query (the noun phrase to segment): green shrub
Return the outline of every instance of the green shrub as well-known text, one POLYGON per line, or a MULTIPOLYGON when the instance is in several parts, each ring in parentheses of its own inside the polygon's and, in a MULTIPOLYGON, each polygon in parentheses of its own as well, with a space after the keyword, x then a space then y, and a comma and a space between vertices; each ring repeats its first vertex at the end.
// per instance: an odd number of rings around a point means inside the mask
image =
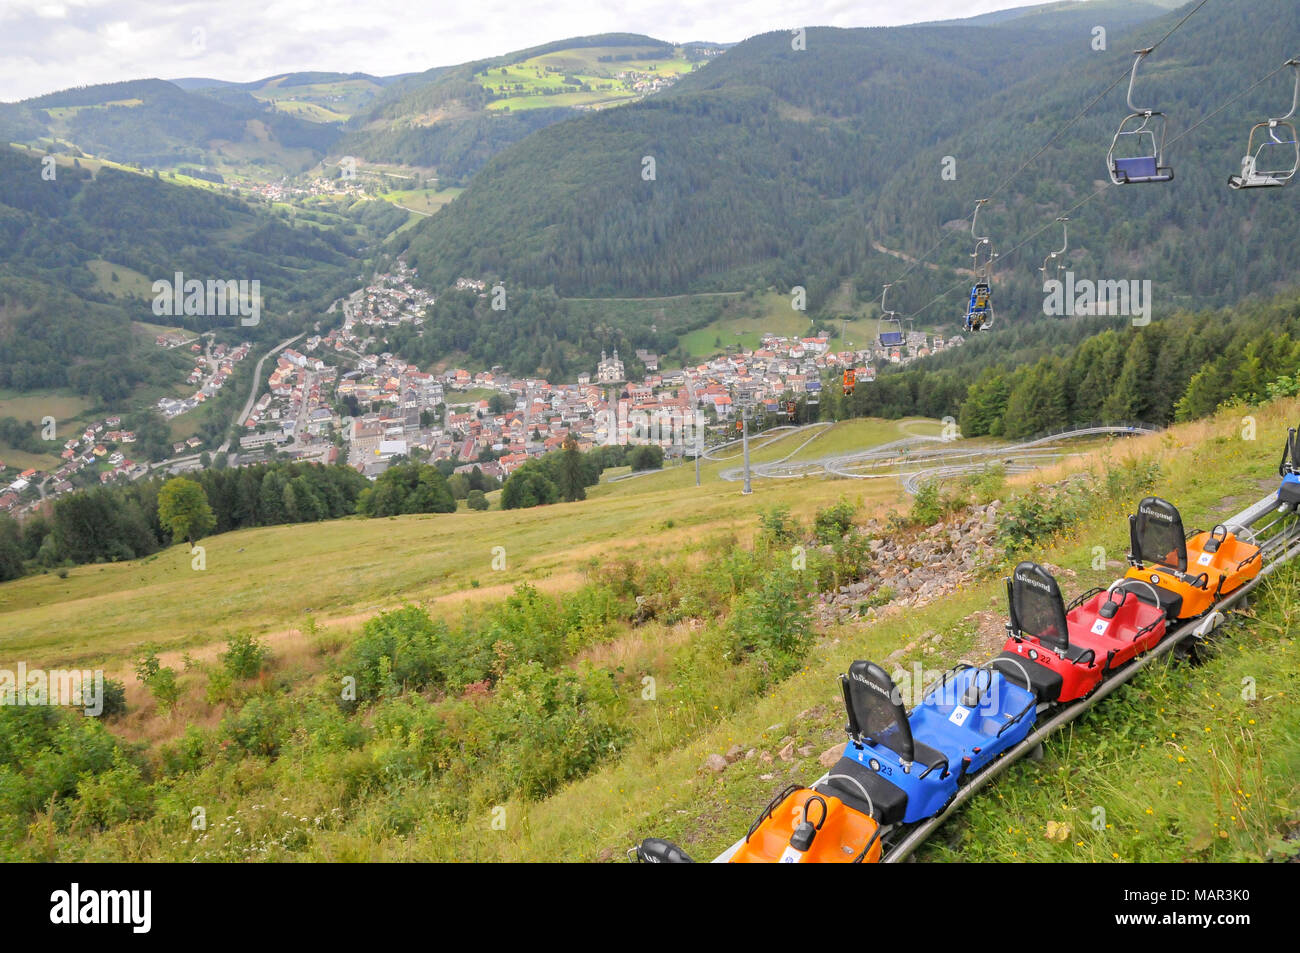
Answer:
POLYGON ((1014 497, 999 513, 996 540, 1008 556, 1021 552, 1075 524, 1086 512, 1093 498, 1091 487, 1079 479, 1060 487, 1051 488, 1040 486, 1014 497))
POLYGON ((88 822, 101 830, 126 821, 147 816, 150 812, 152 800, 150 789, 146 784, 140 768, 128 760, 120 749, 114 752, 112 763, 108 770, 86 771, 79 777, 76 792, 79 802, 76 817, 83 822, 88 822))
POLYGON ((760 530, 759 539, 767 548, 784 546, 795 541, 796 537, 797 524, 791 516, 789 506, 775 506, 760 512, 760 530))
POLYGON ((210 762, 212 753, 212 738, 208 732, 196 725, 187 725, 184 733, 174 743, 163 746, 160 751, 164 773, 171 777, 185 772, 197 772, 210 762))
POLYGON ((843 538, 853 527, 853 518, 858 507, 846 500, 842 499, 818 511, 814 519, 814 534, 818 542, 825 544, 834 544, 843 538))
POLYGON ((846 536, 835 546, 836 568, 840 578, 846 581, 857 581, 865 577, 869 569, 872 557, 870 546, 871 538, 858 534, 851 534, 846 536))
POLYGON ((380 774, 386 787, 393 791, 404 782, 423 780, 434 776, 457 755, 457 739, 450 737, 439 711, 421 696, 408 694, 398 698, 386 699, 375 707, 372 738, 365 748, 380 769, 380 774))
POLYGON ((913 525, 924 527, 932 526, 938 523, 944 518, 945 512, 940 496, 940 485, 933 481, 926 481, 920 485, 914 497, 910 514, 910 520, 913 525))
POLYGON ((559 664, 565 657, 565 624, 559 607, 554 600, 542 594, 532 585, 520 584, 503 603, 488 612, 485 632, 498 654, 498 675, 516 661, 533 660, 549 667, 559 664))
POLYGON ((138 680, 143 683, 153 696, 162 710, 171 713, 180 699, 180 688, 175 670, 161 665, 156 649, 147 646, 135 661, 135 670, 138 680))
POLYGON ((218 655, 218 660, 231 678, 238 681, 253 679, 262 673, 269 660, 269 650, 250 633, 240 631, 229 638, 226 651, 218 655))
POLYGON ((234 685, 234 677, 228 669, 224 667, 209 672, 207 685, 205 691, 205 698, 208 704, 213 705, 231 701, 235 698, 234 685))
POLYGON ((969 484, 973 492, 975 502, 979 505, 986 505, 1001 496, 1004 491, 1006 475, 1005 466, 999 462, 987 466, 981 471, 970 479, 969 484))
POLYGON ((585 666, 579 673, 564 669, 552 672, 533 660, 516 665, 497 685, 497 701, 485 713, 495 751, 492 760, 492 777, 486 782, 500 794, 518 793, 533 799, 545 797, 570 780, 580 777, 606 759, 615 755, 629 732, 619 722, 620 701, 610 672, 585 666))
POLYGON ((564 647, 567 654, 573 655, 588 647, 606 642, 614 635, 614 620, 631 615, 631 607, 622 605, 612 590, 602 585, 588 583, 562 601, 562 613, 564 632, 564 647))
MULTIPOLYGON (((82 776, 107 771, 113 766, 120 746, 116 738, 104 728, 101 720, 51 706, 0 706, 0 817, 28 818, 35 813, 49 809, 51 798, 73 800, 82 776)), ((66 823, 69 804, 58 808, 60 823, 66 823)))
POLYGON ((768 573, 756 587, 740 595, 733 604, 726 626, 734 641, 736 662, 753 655, 760 661, 772 681, 779 681, 800 668, 815 637, 808 618, 808 596, 795 573, 784 570, 775 570, 768 573))
POLYGON ((882 607, 889 604, 895 598, 895 592, 891 587, 882 586, 864 600, 857 604, 857 613, 862 614, 871 609, 882 607))
POLYGON ((447 636, 447 627, 441 623, 434 623, 425 610, 415 606, 407 606, 383 613, 366 621, 360 638, 354 643, 352 653, 359 698, 371 699, 409 689, 419 690, 441 684, 443 675, 438 666, 436 643, 447 636))
POLYGON ((127 707, 125 686, 122 681, 109 678, 104 678, 101 698, 102 708, 99 717, 107 719, 118 717, 126 713, 127 707))
POLYGON ((288 734, 287 712, 283 704, 275 697, 265 694, 257 694, 250 697, 235 715, 228 715, 222 724, 223 733, 229 741, 248 754, 274 758, 288 734))

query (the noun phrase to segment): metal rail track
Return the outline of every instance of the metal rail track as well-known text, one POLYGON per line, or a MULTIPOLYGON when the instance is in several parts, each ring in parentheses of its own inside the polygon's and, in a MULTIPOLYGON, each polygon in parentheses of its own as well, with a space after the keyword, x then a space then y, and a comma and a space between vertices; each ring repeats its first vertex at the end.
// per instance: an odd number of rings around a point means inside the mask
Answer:
POLYGON ((1225 525, 1234 533, 1255 541, 1261 548, 1265 564, 1256 577, 1219 601, 1206 614, 1182 624, 1152 650, 1134 661, 1105 681, 1089 696, 1064 706, 1052 713, 1050 718, 1018 744, 961 788, 940 814, 886 836, 882 863, 903 862, 939 827, 977 793, 1021 759, 1035 750, 1044 740, 1079 717, 1151 664, 1190 639, 1203 639, 1225 622, 1224 613, 1243 600, 1268 576, 1300 554, 1300 524, 1293 515, 1276 515, 1276 495, 1275 491, 1226 521, 1225 525), (1254 526, 1268 516, 1274 517, 1263 526, 1254 526))
MULTIPOLYGON (((1159 429, 1143 424, 1091 426, 1064 431, 1016 444, 966 449, 943 437, 914 435, 854 453, 832 455, 813 460, 793 461, 789 460, 816 437, 811 438, 781 459, 750 465, 751 478, 778 479, 796 479, 819 475, 850 479, 901 478, 904 490, 913 496, 928 480, 944 480, 982 470, 994 462, 1001 463, 1011 473, 1027 472, 1058 461, 1068 455, 1066 451, 1043 449, 1055 444, 1092 436, 1109 435, 1131 436, 1156 433, 1159 429)), ((732 467, 718 473, 720 478, 730 483, 743 480, 743 467, 732 467)), ((738 442, 733 441, 705 454, 706 459, 720 460, 710 454, 738 442)))

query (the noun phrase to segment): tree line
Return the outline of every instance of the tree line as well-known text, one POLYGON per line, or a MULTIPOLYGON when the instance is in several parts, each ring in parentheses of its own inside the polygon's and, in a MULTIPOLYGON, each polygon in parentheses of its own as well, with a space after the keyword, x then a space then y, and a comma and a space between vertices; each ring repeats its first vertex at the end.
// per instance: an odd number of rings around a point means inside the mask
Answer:
MULTIPOLYGON (((435 465, 408 463, 393 466, 374 484, 348 466, 276 462, 229 470, 206 469, 185 477, 146 480, 123 486, 100 487, 57 498, 49 515, 34 515, 20 524, 6 516, 0 517, 0 581, 19 577, 29 568, 50 569, 70 565, 141 558, 174 543, 243 528, 319 521, 357 515, 377 517, 405 513, 454 511, 457 503, 447 476, 435 465)), ((495 482, 479 473, 472 479, 481 495, 484 487, 495 488, 495 482)), ((451 477, 469 493, 471 477, 451 477)))
POLYGON ((1162 426, 1208 415, 1228 401, 1258 402, 1290 391, 1300 368, 1300 296, 1291 295, 1267 302, 1249 302, 1233 309, 1201 313, 1181 312, 1141 328, 1108 319, 1041 320, 979 336, 978 341, 904 368, 883 367, 875 382, 858 384, 852 396, 844 397, 837 378, 827 377, 820 409, 823 420, 872 415, 894 419, 907 416, 954 417, 964 436, 991 436, 1016 439, 1094 423, 1144 422, 1162 426), (1096 334, 1098 323, 1111 325, 1096 334))
POLYGON ((661 468, 664 460, 662 447, 651 445, 614 445, 599 447, 585 453, 579 451, 576 440, 570 435, 559 450, 528 461, 513 472, 504 484, 501 500, 502 509, 526 508, 558 502, 571 502, 586 499, 586 487, 596 485, 604 468, 629 466, 635 471, 661 468))

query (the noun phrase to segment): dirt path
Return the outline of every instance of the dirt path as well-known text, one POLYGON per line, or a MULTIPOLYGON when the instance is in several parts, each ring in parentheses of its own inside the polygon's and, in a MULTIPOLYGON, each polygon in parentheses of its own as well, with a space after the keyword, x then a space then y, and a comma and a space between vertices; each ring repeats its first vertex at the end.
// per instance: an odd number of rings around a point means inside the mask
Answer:
MULTIPOLYGON (((918 259, 914 256, 904 252, 890 249, 877 241, 871 241, 872 248, 878 252, 901 260, 913 265, 918 264, 918 259)), ((950 269, 959 274, 970 276, 975 274, 973 270, 964 268, 950 269)), ((931 271, 937 271, 941 270, 939 265, 931 262, 925 262, 924 267, 931 271)))

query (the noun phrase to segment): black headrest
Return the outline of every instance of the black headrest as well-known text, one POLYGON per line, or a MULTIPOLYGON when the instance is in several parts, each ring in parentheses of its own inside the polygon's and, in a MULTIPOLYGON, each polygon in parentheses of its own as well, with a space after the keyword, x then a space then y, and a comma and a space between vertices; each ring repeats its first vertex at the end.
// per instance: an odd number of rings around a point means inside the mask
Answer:
POLYGON ((885 745, 897 753, 904 762, 914 761, 914 743, 900 692, 886 672, 872 662, 858 660, 851 665, 848 674, 840 677, 848 718, 848 732, 855 743, 867 742, 885 745))
POLYGON ((1063 651, 1068 648, 1068 631, 1064 602, 1059 586, 1053 576, 1038 564, 1026 561, 1017 565, 1008 583, 1009 608, 1013 633, 1033 635, 1046 646, 1063 651))
POLYGON ((1137 513, 1130 517, 1132 557, 1138 562, 1149 563, 1185 572, 1187 568, 1187 550, 1184 530, 1179 512, 1172 503, 1157 497, 1148 497, 1140 502, 1137 513))
POLYGON ((1300 470, 1300 460, 1297 460, 1297 453, 1300 453, 1300 443, 1297 439, 1297 431, 1294 427, 1289 430, 1279 468, 1279 476, 1284 477, 1289 473, 1300 470))

